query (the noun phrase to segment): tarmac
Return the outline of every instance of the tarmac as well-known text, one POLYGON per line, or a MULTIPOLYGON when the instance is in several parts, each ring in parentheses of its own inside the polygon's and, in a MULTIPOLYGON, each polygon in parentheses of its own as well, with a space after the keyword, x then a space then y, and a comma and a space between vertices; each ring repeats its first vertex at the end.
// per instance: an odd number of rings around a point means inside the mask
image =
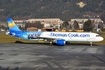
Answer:
POLYGON ((47 44, 30 44, 18 43, 2 44, 4 43, 0 44, 0 70, 105 70, 105 45, 95 45, 91 46, 88 44, 82 44, 84 45, 76 44, 76 45, 74 44, 62 46, 55 46, 57 45, 50 46, 47 44))

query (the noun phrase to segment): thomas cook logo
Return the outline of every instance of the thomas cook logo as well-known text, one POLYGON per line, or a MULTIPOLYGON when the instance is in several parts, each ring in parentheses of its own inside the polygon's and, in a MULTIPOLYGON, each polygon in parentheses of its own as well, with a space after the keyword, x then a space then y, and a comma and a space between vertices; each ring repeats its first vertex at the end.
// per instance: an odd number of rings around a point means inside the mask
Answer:
POLYGON ((11 29, 12 28, 16 25, 15 24, 14 22, 10 23, 9 21, 8 25, 11 29))

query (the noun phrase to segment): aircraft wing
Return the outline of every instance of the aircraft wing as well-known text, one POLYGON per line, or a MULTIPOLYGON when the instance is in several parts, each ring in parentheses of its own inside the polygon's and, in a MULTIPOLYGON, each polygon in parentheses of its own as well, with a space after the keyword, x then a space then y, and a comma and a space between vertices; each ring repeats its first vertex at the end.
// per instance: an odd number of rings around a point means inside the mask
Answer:
POLYGON ((38 37, 41 39, 49 41, 54 40, 52 41, 58 40, 62 40, 62 38, 56 38, 44 37, 38 37))
POLYGON ((40 38, 52 40, 63 40, 61 39, 66 40, 64 39, 66 38, 62 37, 51 36, 51 32, 44 32, 38 37, 40 38))
POLYGON ((49 39, 62 39, 60 38, 55 38, 43 37, 39 37, 37 38, 49 39))

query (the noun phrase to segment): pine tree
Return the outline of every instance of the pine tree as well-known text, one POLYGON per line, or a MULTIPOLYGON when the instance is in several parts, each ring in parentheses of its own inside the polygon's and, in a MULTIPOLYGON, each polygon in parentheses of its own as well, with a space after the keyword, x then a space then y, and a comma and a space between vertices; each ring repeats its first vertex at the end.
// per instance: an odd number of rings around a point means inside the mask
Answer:
POLYGON ((92 20, 89 20, 85 22, 83 26, 84 31, 88 32, 91 31, 92 31, 93 27, 93 25, 91 21, 92 20))

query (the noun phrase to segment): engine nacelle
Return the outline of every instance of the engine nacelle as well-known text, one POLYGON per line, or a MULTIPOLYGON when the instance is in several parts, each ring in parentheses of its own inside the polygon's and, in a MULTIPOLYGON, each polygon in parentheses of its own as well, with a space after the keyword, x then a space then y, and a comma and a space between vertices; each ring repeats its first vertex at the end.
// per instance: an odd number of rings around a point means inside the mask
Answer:
POLYGON ((62 46, 64 46, 66 44, 65 40, 61 40, 63 39, 59 40, 56 40, 56 44, 62 46))

